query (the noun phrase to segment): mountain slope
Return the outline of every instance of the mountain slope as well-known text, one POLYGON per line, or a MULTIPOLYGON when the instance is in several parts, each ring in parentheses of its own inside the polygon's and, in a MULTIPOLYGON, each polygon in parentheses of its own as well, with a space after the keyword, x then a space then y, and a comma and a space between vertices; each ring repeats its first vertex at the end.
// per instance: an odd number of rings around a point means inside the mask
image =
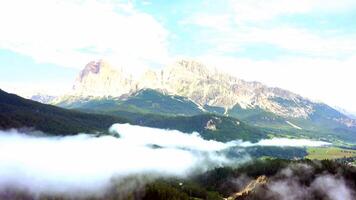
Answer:
MULTIPOLYGON (((167 95, 184 97, 198 105, 205 108, 216 108, 219 110, 225 109, 223 114, 228 114, 227 110, 231 110, 236 106, 246 110, 261 110, 285 118, 298 118, 309 119, 317 110, 321 105, 331 112, 321 116, 327 119, 336 121, 341 124, 351 127, 356 127, 356 121, 349 118, 345 115, 323 104, 313 102, 294 93, 278 88, 271 88, 257 82, 248 82, 210 68, 198 62, 191 60, 180 60, 170 65, 159 71, 148 71, 142 75, 139 79, 134 79, 120 69, 115 68, 105 61, 100 60, 90 62, 81 72, 74 84, 72 93, 68 96, 74 96, 80 99, 91 97, 99 98, 108 97, 116 97, 136 95, 138 91, 148 88, 159 91, 167 95)), ((53 104, 60 104, 63 99, 59 98, 53 104)))
POLYGON ((123 116, 129 120, 131 124, 156 128, 168 129, 181 131, 185 133, 190 133, 197 132, 205 139, 221 141, 225 142, 233 140, 240 140, 256 142, 263 138, 267 138, 269 132, 262 128, 251 126, 235 118, 206 113, 207 114, 200 114, 192 116, 183 116, 167 115, 148 113, 142 113, 118 110, 114 111, 104 111, 96 109, 87 109, 83 110, 79 109, 81 111, 100 113, 104 113, 105 115, 118 116, 123 116))
POLYGON ((171 95, 167 95, 155 90, 149 89, 143 89, 134 93, 117 98, 105 97, 97 98, 99 97, 87 97, 85 98, 73 96, 68 96, 62 97, 58 103, 54 103, 55 105, 66 108, 74 109, 104 111, 102 112, 111 111, 123 111, 145 113, 152 113, 168 115, 185 115, 189 116, 203 113, 204 109, 192 101, 186 98, 179 96, 171 95))
POLYGON ((114 123, 127 122, 127 120, 119 117, 107 116, 96 114, 91 114, 68 110, 53 106, 43 104, 30 100, 22 98, 16 95, 7 93, 4 91, 0 90, 0 129, 21 128, 27 127, 28 128, 33 128, 51 134, 62 135, 71 134, 75 134, 82 132, 92 133, 98 131, 105 131, 114 123))
MULTIPOLYGON (((159 128, 179 130, 188 133, 196 132, 200 133, 203 138, 221 141, 227 141, 239 139, 252 141, 256 141, 268 135, 260 129, 252 127, 233 118, 218 116, 210 114, 206 114, 196 115, 191 117, 187 116, 173 116, 153 114, 120 110, 109 109, 105 111, 100 109, 98 106, 93 106, 89 101, 89 106, 82 109, 87 112, 81 112, 73 110, 69 110, 49 105, 39 103, 31 100, 25 99, 13 94, 10 94, 0 90, 0 129, 23 128, 31 128, 55 135, 65 135, 76 134, 82 132, 88 133, 105 132, 113 123, 125 123, 129 122, 132 124, 159 128), (92 113, 94 112, 106 114, 105 115, 92 113)), ((147 91, 151 93, 155 91, 147 91)))
POLYGON ((185 97, 202 106, 208 105, 228 109, 233 107, 238 104, 243 108, 260 108, 278 115, 288 117, 300 117, 307 118, 312 111, 312 102, 307 101, 298 95, 278 88, 269 88, 258 82, 247 82, 232 76, 213 70, 198 62, 190 60, 181 60, 170 65, 159 71, 147 71, 143 76, 138 79, 133 79, 130 75, 126 74, 120 69, 114 68, 105 61, 101 60, 96 62, 91 62, 82 70, 74 84, 72 92, 74 96, 85 97, 89 96, 100 97, 117 97, 128 94, 132 94, 142 89, 147 88, 162 91, 167 94, 185 97), (277 98, 295 102, 296 103, 285 106, 276 100, 277 98))
POLYGON ((134 79, 120 69, 116 69, 106 62, 101 60, 90 62, 79 75, 70 94, 55 99, 52 104, 64 107, 105 113, 116 112, 129 112, 149 113, 161 115, 177 115, 192 116, 205 113, 211 113, 236 118, 248 124, 269 130, 273 133, 316 136, 333 140, 344 140, 354 142, 356 138, 356 121, 325 104, 314 102, 291 92, 278 88, 271 88, 257 82, 248 82, 210 68, 198 62, 191 60, 180 60, 159 71, 148 71, 138 79, 134 79))

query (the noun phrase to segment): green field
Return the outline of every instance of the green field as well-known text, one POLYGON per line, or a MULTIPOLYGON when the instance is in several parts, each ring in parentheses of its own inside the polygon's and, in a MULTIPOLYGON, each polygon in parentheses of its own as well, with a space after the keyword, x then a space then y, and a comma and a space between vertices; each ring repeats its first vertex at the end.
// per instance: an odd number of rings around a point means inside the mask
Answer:
POLYGON ((334 147, 310 147, 312 148, 308 148, 307 150, 308 156, 307 154, 306 158, 311 159, 323 160, 324 159, 336 159, 341 158, 356 157, 356 150, 345 149, 334 147))

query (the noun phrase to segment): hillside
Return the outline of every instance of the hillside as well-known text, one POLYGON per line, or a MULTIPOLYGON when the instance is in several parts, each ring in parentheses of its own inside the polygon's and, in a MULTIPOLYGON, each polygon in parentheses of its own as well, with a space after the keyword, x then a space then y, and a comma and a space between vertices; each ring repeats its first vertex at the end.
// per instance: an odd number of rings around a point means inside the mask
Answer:
MULTIPOLYGON (((173 129, 188 133, 197 132, 205 139, 210 139, 225 142, 233 140, 240 139, 249 141, 256 142, 261 139, 267 137, 267 131, 263 130, 263 129, 251 126, 237 119, 229 117, 222 116, 211 114, 203 114, 191 116, 171 116, 152 114, 143 114, 145 115, 131 113, 130 120, 134 123, 138 125, 167 129, 173 129)), ((125 114, 122 112, 111 113, 113 114, 120 115, 125 114)), ((124 116, 129 116, 129 113, 124 116)))
MULTIPOLYGON (((210 115, 224 119, 238 120, 254 128, 253 130, 245 132, 252 133, 249 137, 246 133, 242 138, 241 134, 237 137, 242 139, 261 138, 258 134, 266 135, 267 134, 282 136, 303 137, 326 140, 336 143, 344 141, 352 142, 356 139, 355 128, 341 125, 338 121, 330 120, 334 116, 343 116, 324 104, 320 104, 309 118, 287 118, 265 110, 260 108, 243 108, 238 105, 228 110, 220 107, 206 106, 202 107, 187 98, 178 96, 165 94, 159 91, 148 89, 143 89, 132 94, 119 97, 92 97, 80 98, 73 96, 62 97, 62 101, 56 105, 64 108, 75 109, 82 111, 124 117, 128 119, 133 123, 148 126, 162 128, 177 129, 186 132, 192 132, 192 130, 200 132, 205 131, 204 126, 200 124, 196 124, 196 128, 185 129, 181 126, 186 126, 193 125, 194 120, 190 121, 192 119, 210 115)), ((222 127, 226 134, 231 136, 214 136, 214 138, 237 138, 232 136, 236 131, 228 133, 229 127, 222 127)))
POLYGON ((128 121, 120 117, 106 116, 98 114, 90 114, 61 108, 50 105, 42 104, 34 101, 22 98, 16 95, 7 93, 0 89, 0 129, 23 128, 31 128, 51 134, 61 135, 74 134, 81 132, 93 133, 99 131, 105 131, 114 123, 126 122, 128 121))
MULTIPOLYGON (((12 94, 7 93, 1 90, 0 93, 0 129, 21 128, 25 127, 43 131, 50 134, 60 135, 75 134, 82 132, 93 133, 98 131, 105 132, 113 123, 125 123, 129 122, 133 124, 152 127, 168 129, 173 129, 188 133, 196 132, 201 133, 203 138, 221 141, 227 141, 239 139, 254 141, 265 138, 267 134, 263 130, 248 125, 236 119, 212 114, 203 114, 192 116, 180 116, 156 114, 130 111, 117 109, 111 107, 99 106, 92 102, 88 102, 84 106, 80 108, 83 112, 73 110, 69 110, 28 100, 12 94)), ((113 105, 99 101, 104 105, 113 105)))
POLYGON ((79 98, 75 96, 68 96, 62 97, 61 101, 54 103, 57 106, 73 109, 94 110, 99 110, 105 112, 123 111, 145 113, 152 113, 168 115, 183 115, 190 116, 198 114, 204 113, 204 109, 199 107, 196 103, 186 98, 180 96, 170 95, 164 94, 158 91, 150 89, 144 89, 136 92, 132 94, 114 98, 112 97, 103 97, 99 98, 90 96, 85 98, 79 98))

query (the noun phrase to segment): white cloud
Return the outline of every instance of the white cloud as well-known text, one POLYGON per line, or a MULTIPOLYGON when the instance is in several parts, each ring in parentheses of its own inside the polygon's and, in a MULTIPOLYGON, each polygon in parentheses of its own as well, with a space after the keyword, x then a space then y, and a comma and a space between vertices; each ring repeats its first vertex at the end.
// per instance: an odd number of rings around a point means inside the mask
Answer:
POLYGON ((185 19, 180 22, 180 24, 185 25, 189 24, 188 25, 192 24, 202 26, 200 27, 204 27, 216 29, 222 31, 226 31, 231 25, 231 17, 229 14, 225 14, 217 15, 205 13, 198 13, 192 17, 188 18, 190 19, 185 19))
POLYGON ((333 175, 325 174, 327 175, 317 177, 312 183, 311 186, 315 189, 323 192, 329 199, 340 200, 350 200, 354 199, 354 193, 346 184, 344 179, 342 178, 331 176, 333 175))
POLYGON ((302 14, 310 12, 338 12, 346 10, 351 7, 356 5, 356 2, 352 0, 342 0, 338 1, 330 0, 271 0, 267 1, 263 0, 251 0, 247 1, 239 0, 230 0, 228 4, 234 12, 236 22, 240 23, 249 22, 253 22, 270 20, 277 17, 290 14, 302 14))
POLYGON ((20 134, 16 130, 0 131, 0 190, 9 186, 15 186, 19 189, 25 189, 35 194, 48 193, 84 194, 89 195, 102 192, 110 183, 113 178, 119 182, 125 180, 124 178, 134 175, 151 174, 155 177, 160 176, 178 176, 185 177, 197 172, 203 172, 214 167, 241 163, 247 161, 250 157, 229 157, 223 152, 233 146, 237 146, 235 149, 253 145, 296 146, 317 146, 326 144, 322 142, 303 140, 280 139, 262 140, 255 144, 238 141, 234 141, 227 143, 205 140, 197 134, 185 134, 179 131, 143 127, 126 124, 114 124, 109 131, 114 135, 119 134, 120 138, 109 136, 96 137, 84 134, 60 137, 51 137, 40 134, 28 133, 30 135, 20 134))
POLYGON ((356 51, 356 36, 352 34, 346 35, 345 34, 337 35, 331 33, 334 30, 325 31, 323 35, 304 28, 299 28, 291 26, 282 26, 266 27, 252 26, 238 25, 228 22, 222 23, 211 21, 208 23, 205 21, 209 18, 202 20, 198 16, 197 19, 190 22, 193 23, 199 23, 197 25, 206 27, 216 31, 209 33, 204 33, 199 36, 200 40, 204 41, 215 48, 210 49, 211 53, 216 55, 221 54, 238 52, 251 45, 257 46, 270 45, 279 49, 285 53, 297 53, 309 56, 323 56, 334 57, 347 55, 348 56, 356 51))
MULTIPOLYGON (((10 131, 0 131, 0 190, 9 186, 15 186, 19 189, 25 189, 35 194, 44 193, 63 193, 75 195, 85 194, 89 195, 102 192, 113 180, 122 181, 127 177, 135 175, 150 174, 154 177, 161 176, 179 176, 184 177, 192 173, 207 170, 214 167, 233 163, 237 160, 230 160, 222 154, 216 153, 231 146, 220 142, 204 140, 196 135, 190 135, 177 131, 173 131, 121 124, 116 124, 109 129, 114 133, 118 133, 123 137, 118 138, 111 136, 96 137, 84 134, 73 136, 58 137, 40 136, 32 136, 21 134, 14 130, 10 131), (151 145, 161 146, 156 148, 151 145), (153 137, 147 137, 146 134, 153 137)), ((240 157, 238 162, 245 160, 240 157)))
POLYGON ((312 30, 309 28, 297 27, 287 23, 277 23, 270 20, 282 18, 286 14, 310 14, 314 15, 320 12, 324 12, 331 13, 347 11, 356 7, 356 2, 348 0, 341 1, 303 0, 296 1, 274 0, 269 1, 257 0, 250 1, 226 1, 225 9, 218 12, 211 13, 203 10, 186 17, 182 22, 185 24, 194 25, 212 30, 212 32, 203 29, 196 39, 209 44, 213 47, 210 51, 214 54, 234 53, 240 51, 250 45, 271 45, 288 52, 305 54, 309 56, 321 56, 336 57, 342 55, 348 55, 356 52, 356 38, 355 34, 341 34, 337 29, 321 30, 312 30))
POLYGON ((212 140, 204 140, 198 133, 188 134, 182 134, 182 132, 176 130, 172 130, 168 131, 163 129, 142 127, 125 124, 115 124, 110 128, 111 132, 117 132, 121 138, 126 140, 126 141, 141 145, 154 144, 158 145, 162 147, 177 148, 185 148, 194 150, 205 151, 219 151, 225 149, 234 145, 234 143, 226 143, 219 142, 212 140))
POLYGON ((81 134, 73 136, 54 137, 46 136, 37 132, 33 132, 25 134, 20 134, 16 130, 0 131, 0 191, 12 186, 16 189, 22 189, 36 195, 45 193, 64 194, 71 195, 72 199, 77 199, 78 195, 83 195, 103 194, 113 180, 126 185, 119 190, 137 188, 137 184, 127 185, 126 178, 134 175, 138 180, 141 175, 151 175, 149 180, 142 180, 141 185, 158 177, 169 176, 186 177, 195 173, 204 172, 215 167, 240 164, 249 160, 248 155, 234 156, 229 156, 233 146, 235 151, 242 152, 244 147, 253 145, 272 146, 317 146, 326 144, 322 142, 304 140, 278 139, 262 140, 255 145, 248 142, 234 141, 226 143, 202 139, 198 134, 185 134, 179 131, 143 127, 126 124, 114 124, 110 129, 111 135, 97 137, 85 134, 81 134), (114 137, 118 133, 120 137, 114 137))
POLYGON ((316 141, 305 139, 298 139, 280 138, 274 138, 270 139, 263 139, 256 143, 244 142, 239 145, 244 147, 257 146, 269 146, 288 147, 315 147, 331 145, 331 143, 320 141, 316 141))
POLYGON ((104 1, 84 0, 86 1, 51 1, 43 0, 27 1, 16 0, 12 1, 0 1, 0 23, 2 27, 0 34, 0 48, 7 49, 33 57, 37 62, 52 63, 62 66, 82 68, 87 62, 93 59, 104 58, 121 65, 129 66, 130 69, 146 67, 150 63, 158 63, 163 62, 168 57, 166 39, 168 34, 167 30, 150 15, 137 11, 129 4, 104 1))
POLYGON ((259 28, 255 28, 247 29, 245 34, 241 34, 240 38, 238 33, 235 40, 237 44, 246 44, 250 43, 265 44, 269 44, 274 45, 285 50, 295 51, 301 53, 309 55, 316 55, 327 56, 338 55, 347 53, 356 52, 356 47, 353 45, 356 45, 356 37, 352 36, 336 37, 335 36, 331 37, 321 36, 305 29, 296 28, 290 27, 280 27, 276 28, 267 29, 259 28))

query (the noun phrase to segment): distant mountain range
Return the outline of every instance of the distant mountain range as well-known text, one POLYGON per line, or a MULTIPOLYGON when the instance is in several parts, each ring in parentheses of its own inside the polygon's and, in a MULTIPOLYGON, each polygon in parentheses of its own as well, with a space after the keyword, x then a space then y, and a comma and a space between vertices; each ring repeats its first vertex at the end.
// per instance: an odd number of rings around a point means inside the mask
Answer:
MULTIPOLYGON (((108 114, 120 117, 126 113, 152 114, 161 116, 180 117, 190 117, 198 115, 211 114, 224 117, 232 117, 252 126, 261 128, 275 134, 284 134, 298 136, 316 137, 333 141, 355 141, 356 135, 356 120, 341 112, 325 104, 318 102, 314 102, 297 94, 278 88, 268 87, 258 82, 248 82, 210 68, 201 63, 191 60, 180 60, 158 71, 149 70, 138 78, 134 78, 122 69, 112 66, 104 60, 88 62, 80 73, 74 83, 72 92, 54 99, 48 103, 61 107, 102 114, 108 114)), ((44 102, 40 97, 36 97, 39 101, 44 102)))
POLYGON ((38 93, 36 94, 31 96, 30 98, 31 100, 46 104, 50 104, 56 97, 56 96, 44 94, 38 93))

